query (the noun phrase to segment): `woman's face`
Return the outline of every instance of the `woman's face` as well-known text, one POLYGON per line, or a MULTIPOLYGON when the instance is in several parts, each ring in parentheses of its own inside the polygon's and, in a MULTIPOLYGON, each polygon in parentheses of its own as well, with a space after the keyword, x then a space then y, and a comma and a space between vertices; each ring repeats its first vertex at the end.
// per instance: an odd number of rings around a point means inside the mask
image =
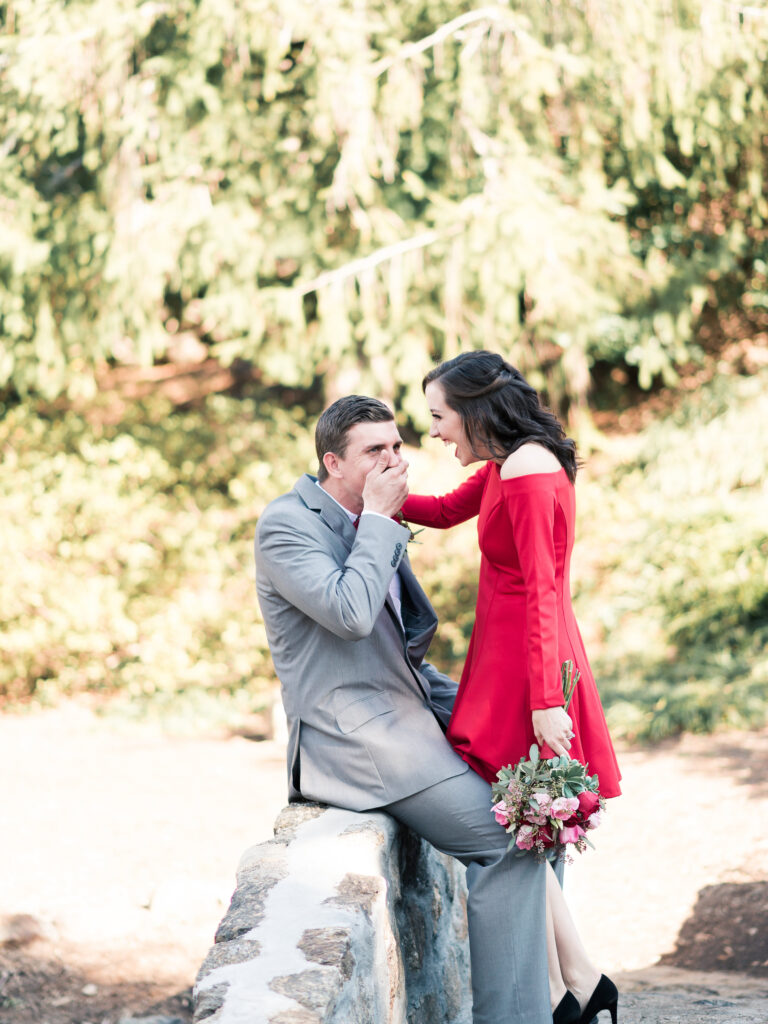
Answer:
POLYGON ((432 418, 430 433, 430 437, 439 437, 446 445, 455 444, 454 454, 462 466, 466 466, 481 459, 474 453, 467 437, 460 415, 446 403, 443 389, 438 380, 430 381, 426 386, 425 395, 432 418))

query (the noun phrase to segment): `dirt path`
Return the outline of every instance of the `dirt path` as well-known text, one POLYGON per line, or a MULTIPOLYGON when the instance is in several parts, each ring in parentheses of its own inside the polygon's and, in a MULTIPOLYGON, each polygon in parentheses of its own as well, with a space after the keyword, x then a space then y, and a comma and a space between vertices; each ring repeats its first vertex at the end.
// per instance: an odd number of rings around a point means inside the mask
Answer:
MULTIPOLYGON (((171 739, 148 726, 122 725, 72 706, 24 717, 0 716, 0 1024, 115 1024, 123 1017, 163 1014, 190 1021, 189 990, 231 894, 237 862, 244 849, 271 836, 272 821, 284 802, 283 755, 279 744, 233 738, 171 739)), ((627 988, 695 981, 720 994, 735 983, 768 997, 768 732, 688 738, 653 749, 621 751, 625 796, 612 804, 591 850, 569 870, 566 892, 588 946, 602 970, 621 976, 627 988)))
POLYGON ((0 913, 6 921, 14 915, 29 915, 37 921, 44 937, 31 944, 0 951, 0 980, 10 972, 0 996, 0 1020, 5 1024, 99 1024, 153 1009, 188 1019, 188 991, 234 888, 234 872, 243 849, 270 836, 272 821, 284 803, 283 751, 276 745, 242 739, 182 739, 165 737, 153 729, 104 721, 74 706, 28 717, 0 717, 0 913))

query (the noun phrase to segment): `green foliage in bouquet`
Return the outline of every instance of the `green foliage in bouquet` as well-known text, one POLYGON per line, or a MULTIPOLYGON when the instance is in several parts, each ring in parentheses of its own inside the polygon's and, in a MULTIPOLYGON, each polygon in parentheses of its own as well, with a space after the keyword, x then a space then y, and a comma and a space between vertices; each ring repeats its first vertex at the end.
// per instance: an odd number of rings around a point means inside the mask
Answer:
POLYGON ((499 771, 499 781, 492 785, 494 799, 501 799, 512 780, 520 785, 533 790, 539 788, 549 791, 553 797, 574 797, 585 791, 598 792, 598 776, 586 774, 584 767, 576 760, 563 755, 547 759, 541 758, 538 746, 534 744, 530 748, 528 760, 521 760, 515 767, 509 766, 499 771))
POLYGON ((571 659, 566 659, 561 666, 561 682, 564 700, 563 707, 567 713, 577 684, 580 678, 580 672, 571 659))

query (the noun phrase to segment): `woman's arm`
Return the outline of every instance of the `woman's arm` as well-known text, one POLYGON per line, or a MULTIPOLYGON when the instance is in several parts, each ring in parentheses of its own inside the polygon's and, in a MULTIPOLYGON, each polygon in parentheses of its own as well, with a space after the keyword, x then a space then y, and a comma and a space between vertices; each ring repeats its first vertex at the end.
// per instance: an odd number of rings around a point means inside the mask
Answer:
POLYGON ((409 494, 402 508, 403 515, 409 523, 441 529, 445 529, 465 521, 478 514, 487 476, 490 469, 490 462, 486 464, 455 490, 443 496, 433 496, 409 494))

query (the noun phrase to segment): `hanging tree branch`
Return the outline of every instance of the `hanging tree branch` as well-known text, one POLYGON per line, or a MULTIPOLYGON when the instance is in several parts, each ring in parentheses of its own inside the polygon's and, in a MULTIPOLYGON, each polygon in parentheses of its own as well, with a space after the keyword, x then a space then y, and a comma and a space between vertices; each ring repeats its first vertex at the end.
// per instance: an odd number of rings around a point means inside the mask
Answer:
POLYGON ((732 0, 714 0, 714 2, 727 10, 733 15, 755 19, 764 19, 768 18, 768 7, 760 7, 749 5, 743 5, 732 0))
POLYGON ((387 261, 415 250, 427 248, 439 240, 452 237, 464 230, 464 224, 459 224, 442 233, 434 230, 424 232, 415 236, 381 248, 365 257, 350 262, 334 270, 326 271, 309 281, 295 286, 298 294, 303 296, 326 286, 354 277, 387 261))
MULTIPOLYGON (((538 50, 541 46, 530 35, 522 29, 510 10, 496 6, 485 6, 465 13, 444 24, 433 32, 419 40, 402 45, 395 53, 374 62, 368 67, 368 73, 374 78, 380 77, 397 64, 406 61, 437 46, 470 25, 485 22, 503 25, 517 36, 527 38, 538 50)), ((365 257, 351 261, 335 269, 326 271, 311 280, 294 286, 298 295, 303 296, 327 286, 347 280, 390 260, 409 252, 428 248, 439 241, 454 237, 464 230, 463 222, 441 232, 435 230, 427 231, 376 250, 365 257)), ((711 0, 723 8, 751 17, 768 14, 768 9, 742 5, 736 0, 711 0)), ((549 53, 550 59, 559 60, 555 53, 549 53)))
POLYGON ((444 24, 434 32, 420 40, 403 45, 396 53, 372 63, 369 70, 373 77, 379 77, 397 63, 411 59, 415 56, 439 44, 470 24, 483 21, 506 24, 517 33, 521 31, 518 24, 513 19, 509 10, 497 7, 485 7, 467 12, 444 24))

